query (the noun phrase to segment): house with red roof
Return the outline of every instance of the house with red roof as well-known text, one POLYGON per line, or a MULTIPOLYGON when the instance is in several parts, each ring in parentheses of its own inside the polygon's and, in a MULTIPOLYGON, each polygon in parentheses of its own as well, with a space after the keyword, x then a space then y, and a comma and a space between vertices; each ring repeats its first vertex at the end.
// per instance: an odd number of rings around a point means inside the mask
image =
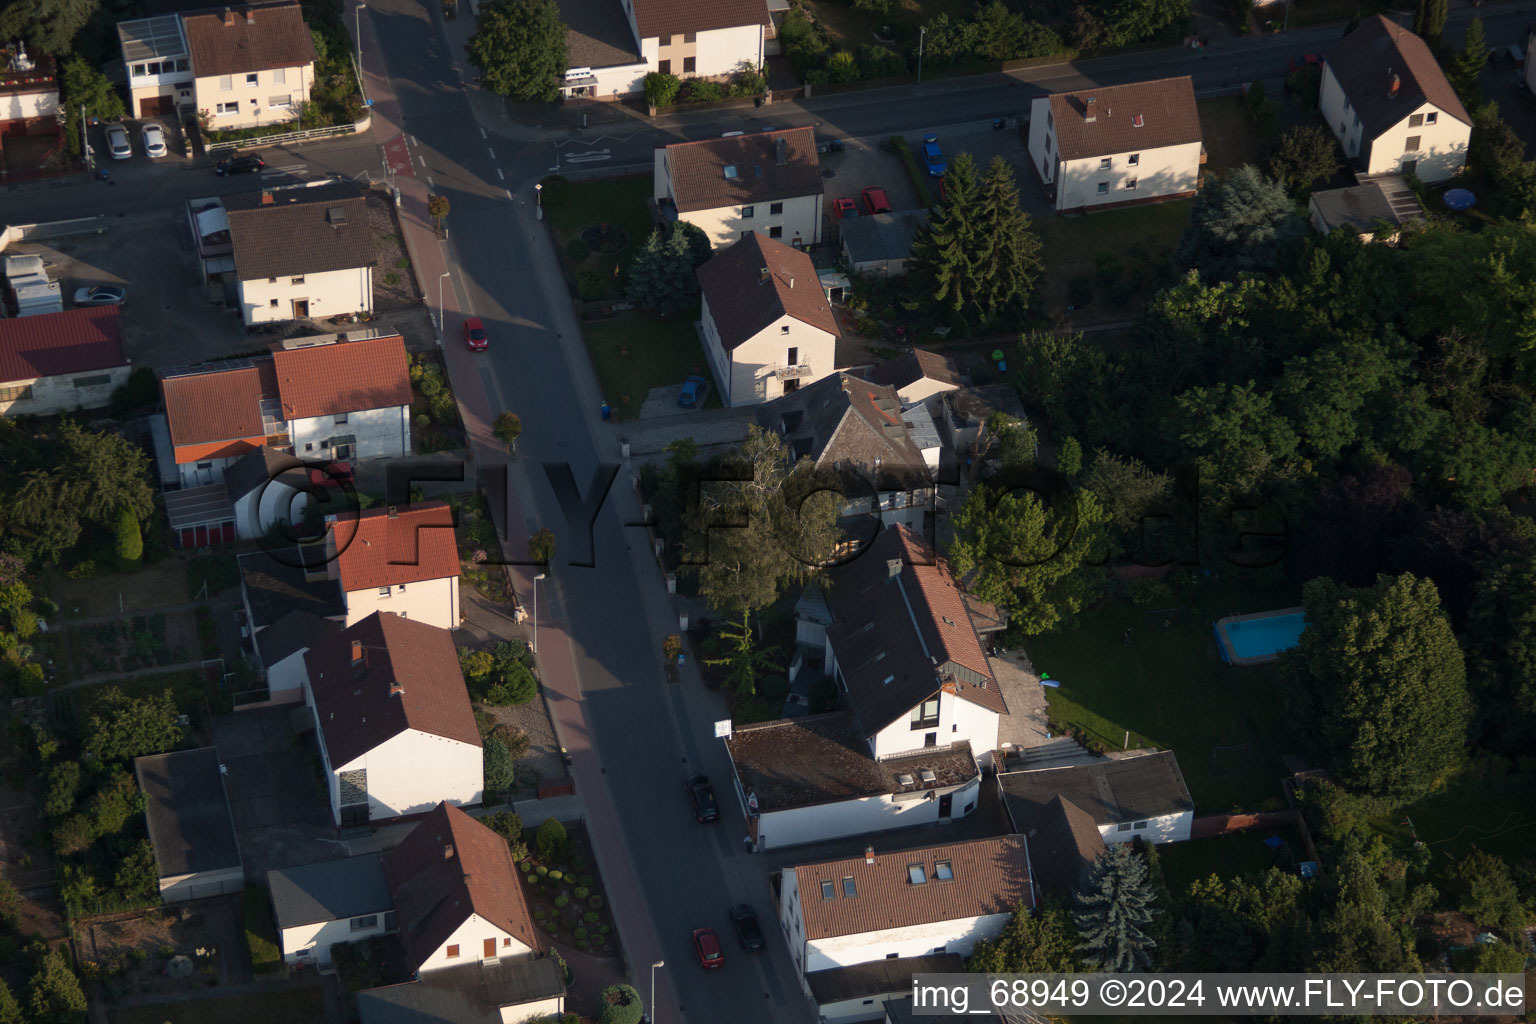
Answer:
POLYGON ((445 630, 459 627, 461 608, 458 587, 461 570, 451 508, 439 500, 402 507, 390 506, 370 509, 355 515, 327 517, 326 565, 329 578, 338 582, 349 627, 377 611, 389 612, 445 630))
POLYGON ((102 407, 110 403, 114 389, 125 384, 132 369, 123 346, 119 307, 103 306, 0 320, 0 415, 42 415, 102 407))
POLYGON ((439 804, 475 805, 483 798, 482 742, 450 632, 394 614, 377 612, 337 634, 320 638, 305 654, 305 701, 314 713, 334 820, 344 828, 426 813, 439 804))

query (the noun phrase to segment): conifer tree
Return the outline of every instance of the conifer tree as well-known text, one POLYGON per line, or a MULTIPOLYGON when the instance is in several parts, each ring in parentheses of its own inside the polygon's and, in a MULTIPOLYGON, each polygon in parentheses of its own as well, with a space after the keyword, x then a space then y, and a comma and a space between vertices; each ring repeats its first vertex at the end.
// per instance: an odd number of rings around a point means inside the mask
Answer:
POLYGON ((1464 103, 1475 104, 1480 95, 1479 79, 1488 62, 1488 49, 1483 24, 1480 16, 1475 16, 1468 25, 1462 50, 1449 61, 1448 75, 1464 103))
POLYGON ((977 214, 978 188, 974 164, 969 154, 961 153, 955 157, 944 177, 945 198, 935 210, 926 229, 919 233, 912 247, 913 270, 917 279, 930 285, 932 300, 958 312, 972 301, 971 289, 978 257, 975 245, 975 221, 977 214))
POLYGON ((655 232, 647 238, 631 267, 626 295, 631 303, 665 317, 688 307, 697 291, 697 282, 694 272, 694 261, 688 237, 679 224, 674 224, 668 232, 655 232))
POLYGON ((1145 863, 1129 843, 1116 843, 1092 865, 1076 897, 1077 909, 1073 919, 1082 938, 1078 947, 1087 961, 1103 971, 1123 973, 1146 968, 1150 961, 1149 953, 1155 944, 1143 930, 1154 918, 1153 904, 1156 895, 1148 877, 1145 863))
POLYGON ((1020 207, 1018 191, 1011 165, 1000 155, 992 160, 981 188, 978 222, 976 228, 976 261, 975 302, 983 318, 989 320, 1026 304, 1042 269, 1040 240, 1032 230, 1030 216, 1020 207))

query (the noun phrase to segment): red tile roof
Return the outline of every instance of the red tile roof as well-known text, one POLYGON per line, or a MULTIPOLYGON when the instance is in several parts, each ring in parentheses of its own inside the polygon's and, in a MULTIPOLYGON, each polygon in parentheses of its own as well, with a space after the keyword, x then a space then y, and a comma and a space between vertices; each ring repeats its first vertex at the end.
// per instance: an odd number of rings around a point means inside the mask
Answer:
POLYGON ((1061 159, 1068 161, 1202 142, 1202 129, 1190 76, 1177 77, 1058 93, 1049 96, 1049 106, 1061 159))
POLYGON ((805 127, 697 141, 676 143, 665 147, 664 158, 671 178, 676 206, 681 213, 817 195, 824 191, 813 128, 805 127), (783 143, 784 163, 779 162, 778 144, 783 143), (734 174, 728 177, 725 169, 734 168, 734 174))
POLYGON ((222 76, 282 68, 301 67, 317 60, 313 40, 298 3, 240 5, 221 8, 203 13, 182 15, 182 23, 195 72, 198 77, 222 76), (225 13, 233 15, 226 24, 225 13))
POLYGON ((729 352, 752 338, 786 314, 839 338, 840 330, 828 304, 810 255, 754 232, 711 258, 697 270, 697 276, 723 346, 729 352))
POLYGON ((875 852, 872 865, 865 856, 793 867, 799 891, 806 939, 811 940, 917 926, 995 914, 1011 913, 1021 902, 1033 907, 1024 836, 1008 836, 901 851, 875 852), (936 862, 949 862, 953 878, 947 881, 937 877, 936 862), (925 881, 916 885, 910 880, 909 866, 921 864, 925 881), (821 887, 823 880, 833 883, 834 898, 824 900, 821 887), (852 878, 856 896, 845 895, 844 878, 852 878))
POLYGON ((541 946, 531 920, 506 840, 458 808, 445 803, 430 812, 397 848, 385 855, 385 870, 403 940, 413 967, 420 967, 473 913, 537 951, 541 946))
POLYGON ((318 718, 332 766, 338 770, 400 733, 413 730, 480 747, 481 740, 450 631, 387 612, 377 612, 337 634, 326 637, 304 655, 318 718))
POLYGON ((396 335, 288 350, 274 344, 273 357, 284 418, 297 419, 410 405, 411 388, 403 337, 396 335))
POLYGON ((664 44, 671 35, 769 23, 766 0, 714 0, 704 3, 693 0, 634 0, 634 14, 641 39, 659 38, 664 44))
POLYGON ((334 564, 344 592, 353 592, 460 575, 460 565, 453 525, 453 511, 441 500, 414 504, 391 515, 389 508, 373 508, 356 516, 337 517, 330 525, 337 553, 334 564))
POLYGON ((0 319, 0 382, 24 381, 45 377, 119 367, 129 362, 123 349, 119 309, 114 306, 81 308, 52 314, 0 319))
POLYGON ((260 405, 263 397, 276 397, 277 387, 271 364, 264 360, 254 365, 207 371, 162 379, 161 386, 168 423, 178 463, 193 461, 221 448, 226 442, 237 442, 241 453, 261 444, 265 437, 260 405))

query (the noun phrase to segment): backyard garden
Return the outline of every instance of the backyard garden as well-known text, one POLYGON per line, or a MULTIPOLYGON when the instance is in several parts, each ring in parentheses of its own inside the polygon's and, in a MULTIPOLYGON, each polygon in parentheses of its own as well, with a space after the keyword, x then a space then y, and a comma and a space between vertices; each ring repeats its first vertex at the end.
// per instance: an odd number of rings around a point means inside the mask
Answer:
POLYGON ((464 446, 464 432, 459 419, 457 406, 438 354, 434 352, 411 353, 409 372, 413 392, 411 408, 413 437, 418 454, 455 450, 464 446))
POLYGON ((485 820, 493 829, 511 838, 529 908, 536 924, 552 941, 594 956, 612 956, 618 953, 618 938, 613 932, 611 910, 595 866, 591 845, 584 827, 566 826, 552 818, 524 834, 518 816, 504 813, 485 820))
POLYGON ((326 1006, 323 990, 317 985, 278 988, 213 999, 113 1008, 107 1017, 112 1024, 205 1024, 210 1020, 221 1024, 312 1024, 326 1018, 326 1006))

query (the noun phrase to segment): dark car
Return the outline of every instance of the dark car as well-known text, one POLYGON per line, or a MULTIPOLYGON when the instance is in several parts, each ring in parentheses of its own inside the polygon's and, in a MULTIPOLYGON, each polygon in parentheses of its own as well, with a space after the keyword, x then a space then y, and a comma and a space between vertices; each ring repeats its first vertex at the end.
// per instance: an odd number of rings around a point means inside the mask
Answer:
POLYGON ((259 156, 251 155, 243 155, 220 161, 215 166, 216 173, 221 176, 227 176, 233 174, 259 172, 265 168, 265 162, 259 156))
POLYGON ((706 775, 696 774, 688 777, 685 781, 685 786, 696 820, 701 823, 718 821, 719 812, 711 782, 706 775))
POLYGON ((732 908, 729 915, 736 931, 743 949, 749 952, 761 951, 766 945, 756 912, 750 904, 741 904, 732 908))
POLYGON ((716 932, 710 928, 699 928, 692 932, 693 943, 701 966, 706 969, 712 969, 722 967, 724 963, 723 952, 716 932))

